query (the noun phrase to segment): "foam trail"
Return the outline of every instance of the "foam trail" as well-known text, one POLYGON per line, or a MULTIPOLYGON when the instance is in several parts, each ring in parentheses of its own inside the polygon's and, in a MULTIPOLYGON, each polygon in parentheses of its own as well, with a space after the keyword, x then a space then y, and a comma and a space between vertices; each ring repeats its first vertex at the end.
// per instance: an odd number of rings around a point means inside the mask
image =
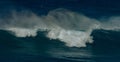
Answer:
POLYGON ((33 13, 29 12, 26 13, 26 12, 21 13, 13 12, 11 17, 10 17, 6 19, 2 19, 0 22, 0 24, 4 24, 0 26, 2 30, 6 30, 11 31, 18 37, 22 37, 33 36, 33 37, 37 35, 37 31, 48 31, 48 33, 49 34, 45 35, 51 39, 58 39, 63 42, 65 42, 67 46, 72 47, 85 47, 86 45, 86 43, 91 43, 93 42, 91 34, 94 29, 108 29, 110 30, 115 28, 116 29, 120 29, 120 25, 115 24, 118 23, 119 23, 120 17, 114 18, 113 17, 109 19, 105 22, 101 22, 95 19, 92 19, 81 14, 69 11, 65 9, 59 9, 51 11, 47 14, 49 15, 42 16, 38 16, 33 13), (117 21, 114 21, 115 20, 117 21))

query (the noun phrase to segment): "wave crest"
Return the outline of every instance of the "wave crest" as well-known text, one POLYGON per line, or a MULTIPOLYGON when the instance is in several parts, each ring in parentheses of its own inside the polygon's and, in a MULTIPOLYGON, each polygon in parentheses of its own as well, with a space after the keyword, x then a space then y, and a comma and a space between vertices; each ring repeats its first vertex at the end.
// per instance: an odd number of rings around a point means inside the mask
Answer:
POLYGON ((109 21, 101 22, 98 20, 87 17, 81 14, 70 11, 63 9, 58 9, 56 10, 51 11, 48 13, 49 14, 45 16, 41 15, 43 16, 38 16, 33 13, 18 13, 14 12, 10 18, 1 20, 0 24, 4 23, 4 25, 1 25, 1 29, 4 30, 6 30, 14 32, 14 34, 18 37, 24 37, 33 36, 33 37, 37 35, 37 31, 48 31, 47 35, 45 35, 51 39, 57 39, 61 40, 61 41, 66 43, 67 46, 72 47, 85 47, 86 45, 86 43, 91 43, 93 42, 91 34, 94 29, 108 29, 110 30, 116 28, 116 29, 120 29, 120 25, 116 25, 116 21, 118 24, 119 17, 115 18, 111 18, 107 20, 109 21), (113 21, 116 20, 115 22, 113 21))

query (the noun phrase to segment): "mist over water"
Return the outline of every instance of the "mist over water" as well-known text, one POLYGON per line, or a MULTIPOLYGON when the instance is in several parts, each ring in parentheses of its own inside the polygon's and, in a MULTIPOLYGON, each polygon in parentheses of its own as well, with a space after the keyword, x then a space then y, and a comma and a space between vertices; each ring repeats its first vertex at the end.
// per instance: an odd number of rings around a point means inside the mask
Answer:
POLYGON ((83 14, 77 13, 78 12, 68 11, 70 10, 60 8, 60 9, 51 10, 47 15, 43 15, 39 16, 34 13, 33 13, 29 11, 19 12, 15 11, 11 12, 10 17, 8 17, 5 19, 1 19, 0 24, 0 29, 2 30, 6 30, 11 32, 11 34, 13 34, 18 37, 34 37, 36 36, 38 31, 47 31, 46 37, 50 38, 51 39, 57 39, 61 41, 61 42, 65 42, 66 46, 73 47, 86 47, 86 43, 93 43, 93 36, 91 36, 92 31, 97 29, 110 30, 115 30, 119 31, 120 29, 120 24, 119 26, 120 20, 119 22, 120 18, 119 16, 115 17, 109 17, 108 19, 104 19, 107 21, 100 21, 103 19, 99 20, 88 17, 83 14))
POLYGON ((120 0, 0 0, 0 62, 120 62, 120 11, 120 3, 119 5, 120 0))

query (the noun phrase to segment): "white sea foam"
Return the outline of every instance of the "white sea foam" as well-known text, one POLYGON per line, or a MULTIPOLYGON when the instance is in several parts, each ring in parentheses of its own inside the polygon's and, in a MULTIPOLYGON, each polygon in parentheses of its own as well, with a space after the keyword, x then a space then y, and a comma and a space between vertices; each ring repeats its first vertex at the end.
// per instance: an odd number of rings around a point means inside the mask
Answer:
POLYGON ((58 39, 63 42, 65 42, 67 46, 72 47, 85 47, 86 45, 86 43, 91 43, 93 42, 91 34, 94 29, 105 29, 109 30, 120 29, 120 25, 119 23, 120 17, 112 17, 108 19, 106 20, 108 21, 102 22, 101 22, 95 19, 92 19, 81 14, 73 12, 63 9, 59 9, 51 11, 47 14, 49 15, 43 16, 38 16, 32 13, 20 13, 14 12, 11 16, 10 18, 1 20, 0 24, 5 23, 2 25, 0 25, 1 29, 11 31, 18 37, 26 37, 31 36, 33 37, 37 35, 37 31, 48 31, 48 33, 49 34, 45 35, 51 39, 58 39))
POLYGON ((64 42, 65 42, 67 46, 71 47, 75 46, 76 47, 85 47, 86 45, 86 43, 92 43, 93 42, 92 38, 88 32, 77 31, 69 30, 62 30, 58 31, 54 30, 56 31, 53 30, 49 32, 47 36, 48 37, 52 39, 59 39, 64 42))
POLYGON ((8 28, 7 30, 11 31, 18 37, 28 37, 32 36, 33 37, 37 35, 37 30, 31 29, 18 28, 8 28))

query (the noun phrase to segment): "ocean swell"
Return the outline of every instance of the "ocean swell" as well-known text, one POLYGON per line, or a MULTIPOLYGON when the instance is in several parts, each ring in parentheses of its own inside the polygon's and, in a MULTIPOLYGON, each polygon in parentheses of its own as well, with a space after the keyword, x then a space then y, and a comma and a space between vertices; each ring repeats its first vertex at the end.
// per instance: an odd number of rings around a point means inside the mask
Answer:
POLYGON ((55 9, 57 10, 53 10, 48 13, 48 15, 44 15, 38 16, 36 14, 29 12, 31 13, 27 12, 28 13, 24 12, 13 12, 11 15, 11 17, 9 17, 6 19, 1 19, 0 24, 1 24, 0 26, 1 30, 5 30, 9 31, 18 37, 27 37, 32 36, 32 37, 36 36, 38 31, 47 31, 47 33, 46 37, 50 38, 51 39, 58 39, 63 42, 65 42, 66 45, 70 47, 86 47, 86 43, 92 43, 93 41, 93 37, 91 35, 92 31, 95 29, 113 30, 119 30, 120 28, 119 22, 120 18, 120 17, 111 17, 105 21, 104 22, 102 21, 91 18, 88 17, 83 15, 84 14, 81 14, 64 9, 55 9))

